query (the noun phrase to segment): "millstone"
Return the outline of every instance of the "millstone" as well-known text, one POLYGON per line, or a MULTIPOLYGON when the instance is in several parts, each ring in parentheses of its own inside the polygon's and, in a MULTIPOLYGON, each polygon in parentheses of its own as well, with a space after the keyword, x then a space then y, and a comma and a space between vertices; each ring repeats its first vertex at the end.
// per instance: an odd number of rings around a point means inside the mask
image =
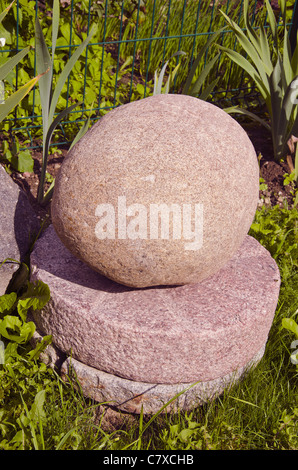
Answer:
POLYGON ((36 244, 31 257, 32 280, 40 279, 49 285, 52 299, 42 312, 33 315, 40 335, 49 334, 53 335, 53 343, 62 353, 70 354, 73 359, 95 371, 94 375, 104 373, 130 383, 144 383, 145 390, 148 384, 169 386, 171 391, 176 390, 178 386, 197 382, 213 384, 223 383, 223 379, 246 369, 254 358, 259 358, 267 339, 274 315, 279 293, 280 279, 278 268, 268 251, 253 238, 248 235, 234 257, 216 274, 199 283, 182 286, 136 289, 116 283, 94 271, 71 254, 58 238, 51 225, 36 244))

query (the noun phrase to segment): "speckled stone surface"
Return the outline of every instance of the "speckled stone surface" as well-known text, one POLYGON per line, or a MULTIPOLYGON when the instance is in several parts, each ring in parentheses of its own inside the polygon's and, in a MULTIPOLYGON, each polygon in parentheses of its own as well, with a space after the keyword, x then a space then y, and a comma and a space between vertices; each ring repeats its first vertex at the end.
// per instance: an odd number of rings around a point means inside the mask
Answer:
MULTIPOLYGON (((39 229, 39 223, 25 193, 19 187, 6 172, 0 164, 0 260, 0 265, 5 259, 10 258, 18 261, 22 261, 39 229)), ((3 295, 13 274, 19 266, 17 263, 8 262, 0 267, 0 295, 3 295)))
POLYGON ((176 396, 181 394, 163 410, 165 412, 181 410, 188 411, 194 408, 217 398, 223 391, 227 391, 241 379, 253 367, 260 361, 264 354, 265 346, 263 346, 248 364, 225 376, 206 382, 201 382, 173 384, 156 384, 141 382, 137 382, 112 375, 98 370, 73 359, 69 358, 62 364, 61 375, 66 381, 68 377, 75 377, 74 384, 78 381, 82 390, 84 395, 100 403, 105 403, 122 411, 129 413, 140 413, 143 405, 143 413, 148 414, 155 413, 176 396))
POLYGON ((52 220, 59 237, 74 255, 102 274, 119 283, 134 287, 145 287, 157 285, 178 285, 198 282, 208 277, 224 266, 239 248, 248 232, 257 207, 259 191, 259 166, 254 148, 244 129, 229 115, 214 105, 189 96, 181 95, 161 94, 121 106, 102 117, 73 148, 64 160, 56 180, 52 206, 52 220), (163 213, 158 223, 159 207, 163 213), (166 228, 161 232, 162 222, 166 228))
POLYGON ((172 384, 214 380, 227 375, 246 365, 260 350, 266 342, 273 319, 279 293, 280 277, 277 265, 268 252, 253 237, 247 236, 239 250, 225 267, 209 278, 196 284, 174 287, 135 289, 113 282, 88 267, 69 252, 59 239, 51 225, 36 244, 31 257, 32 280, 40 279, 50 286, 51 300, 44 310, 33 315, 40 334, 53 334, 53 344, 64 353, 70 353, 74 359, 100 370, 129 380, 157 384, 172 384))
POLYGON ((61 375, 64 380, 71 380, 76 387, 79 384, 84 396, 91 398, 100 403, 104 403, 121 411, 129 413, 140 413, 142 406, 144 414, 153 414, 157 412, 172 399, 177 396, 177 398, 170 403, 164 408, 163 412, 176 412, 180 410, 188 411, 196 407, 215 399, 225 391, 227 391, 241 379, 245 377, 246 373, 260 361, 264 354, 265 346, 263 346, 248 364, 225 376, 206 382, 201 382, 173 384, 154 384, 129 380, 100 371, 71 358, 63 362, 61 370, 61 375))

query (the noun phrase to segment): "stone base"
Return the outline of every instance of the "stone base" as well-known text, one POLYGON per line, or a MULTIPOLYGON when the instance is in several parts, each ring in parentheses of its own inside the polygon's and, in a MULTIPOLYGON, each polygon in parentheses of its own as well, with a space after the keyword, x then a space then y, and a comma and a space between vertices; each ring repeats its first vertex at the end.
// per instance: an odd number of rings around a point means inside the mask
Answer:
MULTIPOLYGON (((162 412, 175 412, 179 410, 188 411, 209 401, 214 399, 224 392, 228 390, 247 374, 250 370, 258 364, 265 352, 265 344, 247 365, 225 376, 206 382, 183 383, 177 384, 156 384, 132 381, 98 370, 72 358, 68 357, 56 348, 50 345, 42 355, 41 360, 49 365, 58 367, 63 380, 71 382, 75 388, 80 388, 85 396, 93 399, 97 402, 125 413, 139 414, 143 406, 143 414, 155 414, 168 403, 162 412)), ((32 341, 34 345, 43 338, 36 331, 32 341)))
POLYGON ((164 286, 144 289, 135 289, 118 284, 96 273, 74 257, 64 246, 51 226, 36 244, 31 257, 32 281, 39 279, 48 284, 51 292, 51 300, 42 312, 34 312, 34 320, 41 335, 53 335, 53 347, 72 358, 62 364, 62 374, 67 375, 71 363, 85 393, 99 401, 113 402, 114 406, 124 411, 139 413, 142 404, 147 413, 155 412, 178 393, 196 383, 174 403, 187 410, 216 396, 242 376, 245 371, 261 358, 272 323, 279 295, 280 278, 277 265, 268 252, 252 237, 247 236, 241 248, 225 267, 215 275, 197 284, 173 287, 164 286))

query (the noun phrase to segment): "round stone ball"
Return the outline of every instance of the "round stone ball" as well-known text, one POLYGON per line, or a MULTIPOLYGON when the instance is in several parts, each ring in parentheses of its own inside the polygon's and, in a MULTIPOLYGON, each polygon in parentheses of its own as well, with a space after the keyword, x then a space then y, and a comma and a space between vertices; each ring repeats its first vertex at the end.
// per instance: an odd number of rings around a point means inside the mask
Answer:
POLYGON ((254 148, 246 132, 231 116, 213 104, 186 95, 160 94, 121 106, 109 112, 97 121, 70 151, 63 162, 56 180, 52 204, 52 221, 58 236, 70 252, 100 274, 118 283, 135 288, 196 283, 218 272, 232 257, 241 246, 253 220, 257 206, 259 190, 259 166, 254 148))

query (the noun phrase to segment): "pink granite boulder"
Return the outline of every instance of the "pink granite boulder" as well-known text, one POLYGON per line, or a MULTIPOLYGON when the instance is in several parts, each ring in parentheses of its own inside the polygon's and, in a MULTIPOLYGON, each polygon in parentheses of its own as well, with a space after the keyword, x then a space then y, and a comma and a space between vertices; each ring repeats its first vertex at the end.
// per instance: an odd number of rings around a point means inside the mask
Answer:
POLYGON ((119 283, 134 287, 144 287, 162 285, 180 285, 198 282, 214 274, 227 263, 238 250, 248 232, 257 207, 259 186, 259 170, 255 150, 246 133, 232 117, 214 105, 189 96, 168 94, 155 96, 121 106, 101 118, 72 149, 63 163, 56 181, 52 207, 52 219, 57 234, 68 249, 91 268, 119 283))

